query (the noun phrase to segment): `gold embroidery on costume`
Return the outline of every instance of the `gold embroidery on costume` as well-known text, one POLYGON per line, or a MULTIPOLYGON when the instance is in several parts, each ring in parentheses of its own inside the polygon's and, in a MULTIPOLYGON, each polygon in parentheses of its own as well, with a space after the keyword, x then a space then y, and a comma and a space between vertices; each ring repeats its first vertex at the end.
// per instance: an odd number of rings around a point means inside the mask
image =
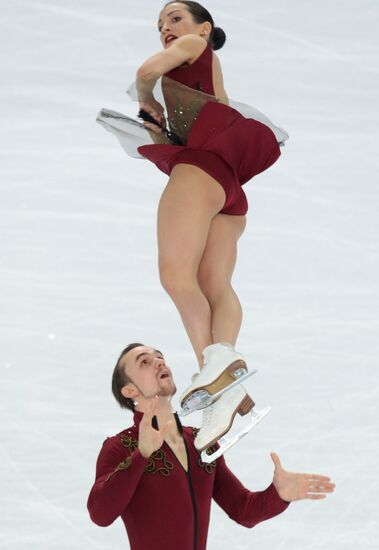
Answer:
POLYGON ((131 453, 135 451, 137 449, 138 445, 138 440, 134 437, 123 434, 119 437, 121 437, 121 442, 122 446, 128 449, 131 453))
POLYGON ((107 481, 109 481, 113 475, 119 471, 125 470, 131 465, 132 461, 131 455, 123 461, 119 464, 118 465, 112 473, 110 473, 106 480, 107 481))
MULTIPOLYGON (((138 440, 132 436, 121 434, 120 437, 122 446, 128 449, 130 453, 136 450, 138 446, 138 440)), ((132 461, 132 457, 128 455, 121 463, 117 465, 113 472, 110 473, 106 480, 109 481, 113 475, 120 471, 125 470, 131 465, 132 461)))
MULTIPOLYGON (((204 463, 199 456, 198 465, 201 467, 209 474, 212 474, 213 471, 216 467, 216 461, 214 461, 210 463, 204 463)), ((210 447, 206 449, 206 454, 208 455, 213 454, 216 450, 214 446, 210 447)))
MULTIPOLYGON (((201 459, 201 453, 199 452, 200 455, 197 463, 199 467, 203 468, 208 474, 212 474, 212 473, 216 466, 216 461, 214 461, 210 463, 204 463, 201 459)), ((213 454, 216 450, 215 446, 210 446, 210 447, 206 449, 206 454, 209 455, 213 454)), ((199 430, 198 428, 192 428, 192 430, 194 438, 196 438, 197 434, 198 434, 199 430)))
POLYGON ((170 475, 171 470, 173 470, 173 465, 167 458, 165 452, 161 449, 159 449, 150 456, 148 464, 145 468, 145 472, 152 474, 159 472, 162 476, 166 477, 170 475), (158 462, 160 461, 163 463, 160 467, 155 463, 158 462))
POLYGON ((198 434, 200 430, 201 429, 197 428, 192 427, 192 433, 194 438, 196 438, 196 437, 198 434))

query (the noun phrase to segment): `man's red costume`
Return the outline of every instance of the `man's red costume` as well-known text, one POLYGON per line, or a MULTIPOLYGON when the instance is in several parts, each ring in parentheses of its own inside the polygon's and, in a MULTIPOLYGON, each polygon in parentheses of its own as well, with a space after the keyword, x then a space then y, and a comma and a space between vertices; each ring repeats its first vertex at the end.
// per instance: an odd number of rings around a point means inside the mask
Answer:
POLYGON ((88 508, 92 521, 101 526, 108 526, 120 515, 124 522, 132 550, 205 550, 206 546, 212 498, 236 522, 246 527, 254 527, 257 523, 276 516, 287 508, 288 504, 280 498, 273 484, 263 491, 252 492, 245 488, 228 468, 223 457, 210 464, 203 463, 194 445, 195 429, 181 426, 179 419, 175 416, 178 427, 183 437, 188 457, 188 471, 186 471, 166 443, 147 460, 138 451, 138 435, 142 412, 134 414, 134 426, 106 440, 97 460, 96 479, 88 498, 88 508))

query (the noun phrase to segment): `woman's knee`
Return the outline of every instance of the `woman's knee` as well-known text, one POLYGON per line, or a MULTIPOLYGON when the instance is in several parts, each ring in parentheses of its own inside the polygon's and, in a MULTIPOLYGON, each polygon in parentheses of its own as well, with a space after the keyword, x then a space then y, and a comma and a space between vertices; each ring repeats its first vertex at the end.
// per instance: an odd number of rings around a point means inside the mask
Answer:
POLYGON ((196 282, 196 278, 191 269, 184 267, 186 266, 175 264, 176 263, 159 262, 159 273, 160 281, 162 286, 170 296, 174 298, 182 295, 193 287, 196 282))
POLYGON ((232 288, 231 283, 227 278, 219 274, 199 274, 198 279, 198 283, 203 293, 211 304, 218 302, 222 297, 231 292, 234 292, 232 288))

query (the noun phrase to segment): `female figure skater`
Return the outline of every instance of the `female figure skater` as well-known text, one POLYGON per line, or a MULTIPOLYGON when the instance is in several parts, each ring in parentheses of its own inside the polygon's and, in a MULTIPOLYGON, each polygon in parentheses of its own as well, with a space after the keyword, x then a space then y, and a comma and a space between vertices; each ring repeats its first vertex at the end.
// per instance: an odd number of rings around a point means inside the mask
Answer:
POLYGON ((224 389, 239 377, 246 377, 247 369, 242 357, 234 348, 242 321, 241 305, 231 283, 237 255, 237 242, 246 226, 247 201, 241 185, 273 164, 280 155, 279 143, 288 137, 285 132, 275 127, 244 116, 228 105, 220 63, 214 51, 222 47, 225 41, 225 32, 216 26, 208 11, 196 1, 168 2, 159 15, 158 27, 163 50, 145 61, 138 70, 136 87, 142 113, 150 115, 150 122, 144 122, 155 144, 139 146, 138 151, 171 177, 161 197, 158 210, 158 233, 159 267, 161 283, 176 305, 198 360, 200 370, 181 398, 182 406, 188 409, 204 408, 202 427, 196 439, 196 447, 201 450, 211 445, 230 429, 235 415, 249 413, 255 405, 239 383, 213 402, 212 395, 224 389), (182 145, 168 141, 163 106, 154 98, 153 89, 161 77, 170 129, 175 131, 182 145))

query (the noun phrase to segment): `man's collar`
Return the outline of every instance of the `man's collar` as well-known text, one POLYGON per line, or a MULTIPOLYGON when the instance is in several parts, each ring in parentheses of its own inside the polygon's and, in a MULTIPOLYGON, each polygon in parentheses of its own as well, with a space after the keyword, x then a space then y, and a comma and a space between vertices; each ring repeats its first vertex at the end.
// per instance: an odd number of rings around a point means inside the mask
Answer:
MULTIPOLYGON (((137 411, 134 412, 134 416, 133 418, 135 427, 138 429, 144 413, 137 411)), ((182 435, 183 432, 183 427, 178 415, 175 411, 174 416, 178 430, 182 435)), ((158 430, 159 429, 158 424, 157 417, 153 415, 152 422, 152 427, 153 427, 158 430)))

